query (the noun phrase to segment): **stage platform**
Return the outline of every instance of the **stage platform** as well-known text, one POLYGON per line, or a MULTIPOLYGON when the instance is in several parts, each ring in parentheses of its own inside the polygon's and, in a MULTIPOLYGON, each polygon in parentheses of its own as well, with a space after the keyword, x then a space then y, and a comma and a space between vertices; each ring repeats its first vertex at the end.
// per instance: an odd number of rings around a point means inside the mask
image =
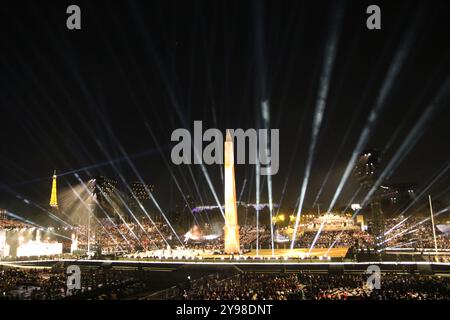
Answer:
MULTIPOLYGON (((333 258, 344 258, 348 252, 348 248, 332 248, 328 253, 328 248, 314 248, 311 252, 310 257, 313 257, 325 259, 328 257, 333 258)), ((291 258, 307 258, 308 256, 309 248, 297 248, 292 250, 288 249, 274 249, 274 257, 281 259, 286 257, 291 258)), ((259 249, 259 258, 272 258, 272 249, 259 249)), ((204 258, 211 258, 211 259, 224 257, 229 259, 230 255, 206 254, 200 255, 204 258)), ((257 258, 257 253, 255 249, 242 255, 243 256, 249 258, 257 258)))

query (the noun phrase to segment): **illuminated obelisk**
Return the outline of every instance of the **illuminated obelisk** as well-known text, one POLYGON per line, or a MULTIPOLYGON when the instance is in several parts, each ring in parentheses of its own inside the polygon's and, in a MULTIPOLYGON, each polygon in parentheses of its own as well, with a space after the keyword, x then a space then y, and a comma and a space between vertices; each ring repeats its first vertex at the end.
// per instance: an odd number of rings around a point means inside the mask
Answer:
POLYGON ((225 218, 224 235, 225 247, 224 251, 228 254, 236 253, 240 253, 239 234, 239 229, 237 215, 236 197, 234 163, 234 152, 233 141, 229 130, 227 130, 224 148, 224 152, 225 164, 224 168, 225 174, 225 218))
POLYGON ((51 192, 50 203, 49 202, 50 207, 55 208, 53 209, 58 209, 57 190, 57 185, 56 178, 57 180, 56 171, 55 169, 52 180, 52 188, 51 192))

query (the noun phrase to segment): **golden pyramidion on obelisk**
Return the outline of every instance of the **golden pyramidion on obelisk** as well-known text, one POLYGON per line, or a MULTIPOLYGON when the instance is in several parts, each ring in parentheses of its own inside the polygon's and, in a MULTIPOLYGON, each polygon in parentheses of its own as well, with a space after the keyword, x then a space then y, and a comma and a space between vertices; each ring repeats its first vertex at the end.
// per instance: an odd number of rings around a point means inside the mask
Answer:
POLYGON ((57 185, 56 178, 57 180, 56 171, 55 169, 52 180, 52 188, 51 192, 50 203, 49 202, 50 207, 58 209, 57 190, 57 185))
POLYGON ((239 229, 237 215, 236 194, 234 164, 234 149, 233 142, 230 131, 227 129, 226 135, 226 139, 224 147, 224 153, 225 163, 224 167, 225 175, 225 224, 224 229, 225 253, 229 254, 238 253, 240 252, 239 234, 239 229))

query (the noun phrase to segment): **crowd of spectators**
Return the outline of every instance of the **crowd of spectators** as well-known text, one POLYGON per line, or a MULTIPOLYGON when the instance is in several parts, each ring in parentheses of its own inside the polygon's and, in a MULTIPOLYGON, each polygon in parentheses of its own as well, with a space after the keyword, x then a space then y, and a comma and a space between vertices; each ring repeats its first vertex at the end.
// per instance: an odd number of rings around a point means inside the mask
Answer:
POLYGON ((148 290, 151 285, 150 274, 142 271, 96 269, 82 269, 81 285, 81 289, 68 289, 67 282, 68 276, 64 270, 42 269, 22 269, 6 267, 0 269, 0 299, 13 300, 48 300, 71 299, 123 299, 148 290))
POLYGON ((63 297, 66 293, 64 289, 66 276, 62 273, 53 273, 46 270, 30 270, 5 268, 7 269, 0 269, 0 299, 37 299, 39 300, 48 299, 52 300, 56 297, 63 297))
POLYGON ((78 248, 87 248, 88 233, 90 236, 91 245, 95 243, 101 247, 102 251, 107 253, 122 252, 144 251, 167 247, 167 242, 172 240, 173 234, 168 225, 158 222, 153 223, 145 219, 139 222, 117 223, 113 223, 106 219, 101 219, 97 225, 88 232, 88 227, 84 225, 76 227, 73 232, 78 241, 78 248))
MULTIPOLYGON (((152 250, 166 248, 167 244, 174 245, 181 245, 167 224, 159 223, 156 226, 149 222, 113 224, 105 220, 102 224, 96 227, 96 231, 91 233, 91 243, 98 243, 104 252, 116 252, 123 251, 127 252, 152 250)), ((386 235, 385 247, 407 247, 420 249, 425 248, 434 248, 434 241, 431 223, 418 223, 423 220, 412 217, 386 235)), ((354 230, 344 230, 338 231, 323 230, 316 239, 315 248, 344 247, 363 249, 371 249, 375 247, 375 240, 369 229, 368 231, 354 230)), ((269 248, 271 243, 271 232, 269 226, 260 226, 258 233, 255 225, 242 225, 240 229, 240 243, 244 249, 256 248, 257 233, 259 237, 258 241, 261 248, 269 248)), ((197 241, 188 241, 183 244, 186 248, 212 250, 223 250, 223 235, 213 239, 197 241)), ((317 235, 317 231, 305 231, 299 233, 296 243, 296 247, 303 248, 309 248, 317 235)), ((443 234, 436 230, 438 249, 450 249, 450 236, 443 234)), ((81 226, 76 230, 79 247, 85 247, 87 243, 87 231, 86 226, 81 226)), ((390 229, 401 221, 400 218, 386 219, 385 231, 390 229)), ((276 247, 283 247, 279 242, 276 247)), ((182 239, 182 233, 177 236, 182 239)))
MULTIPOLYGON (((433 248, 435 247, 432 224, 430 218, 423 218, 410 216, 410 217, 405 218, 402 216, 396 218, 386 219, 385 224, 385 228, 386 236, 385 234, 386 246, 391 247, 406 247, 423 249, 421 248, 433 248)), ((450 249, 450 234, 444 234, 440 232, 438 228, 435 228, 436 240, 438 249, 450 249)))
POLYGON ((290 294, 297 294, 303 287, 300 283, 296 282, 294 275, 284 276, 275 276, 264 274, 240 274, 225 280, 213 279, 198 288, 183 293, 183 298, 190 300, 286 300, 290 294))
MULTIPOLYGON (((107 219, 100 219, 89 226, 80 224, 72 229, 62 228, 56 229, 56 232, 62 234, 66 233, 68 238, 76 237, 77 241, 77 249, 87 251, 88 237, 89 233, 91 247, 99 247, 103 253, 127 253, 143 252, 171 247, 183 246, 189 249, 201 249, 215 251, 223 250, 223 235, 208 239, 182 241, 184 232, 177 228, 178 234, 165 222, 153 222, 146 218, 136 221, 113 223, 107 219)), ((418 217, 412 217, 406 218, 402 217, 386 219, 384 229, 386 233, 384 246, 392 248, 434 248, 433 230, 431 222, 418 217)), ((352 229, 334 230, 325 229, 317 236, 317 231, 307 229, 299 230, 295 246, 301 248, 309 248, 316 238, 315 248, 345 247, 360 249, 372 249, 376 247, 375 239, 371 231, 369 223, 369 229, 365 231, 352 229)), ((258 232, 255 225, 241 225, 239 231, 241 247, 245 249, 255 249, 257 241, 261 248, 270 248, 271 242, 271 233, 270 226, 260 224, 258 232)), ((438 228, 435 228, 438 249, 450 249, 450 235, 441 233, 438 228)), ((7 229, 28 227, 18 220, 0 219, 0 229, 7 229)), ((282 240, 289 242, 292 235, 282 230, 278 230, 282 240)), ((275 240, 276 249, 285 247, 287 243, 275 240)), ((275 226, 274 237, 278 234, 275 226)), ((198 227, 207 233, 206 228, 198 227)), ((65 240, 69 246, 69 241, 65 240)))
MULTIPOLYGON (((225 277, 213 276, 206 277, 200 281, 196 281, 195 285, 180 291, 178 298, 189 300, 359 300, 363 299, 380 300, 450 300, 450 278, 446 277, 409 274, 387 273, 380 274, 380 289, 368 287, 366 274, 328 274, 299 272, 286 274, 260 273, 251 273, 229 274, 225 277)), ((48 300, 71 299, 125 299, 134 298, 152 291, 152 284, 151 273, 137 270, 133 271, 97 268, 82 270, 81 289, 67 289, 67 275, 64 270, 44 269, 21 269, 5 267, 0 270, 0 299, 48 300)))
MULTIPOLYGON (((138 223, 134 222, 114 224, 106 220, 97 225, 94 230, 92 227, 90 233, 90 240, 91 244, 97 243, 101 248, 103 253, 124 252, 128 253, 138 251, 144 252, 147 251, 166 248, 168 244, 174 247, 182 245, 190 249, 201 249, 206 250, 219 251, 223 249, 223 235, 213 239, 197 241, 190 240, 181 244, 170 229, 167 224, 159 223, 154 224, 148 221, 144 220, 138 223)), ((240 242, 243 247, 248 248, 256 246, 256 240, 257 236, 256 227, 252 225, 245 225, 240 227, 240 242)), ((78 241, 78 249, 85 248, 86 250, 88 237, 88 227, 84 225, 76 228, 73 232, 78 241)), ((259 240, 261 244, 268 244, 270 239, 270 228, 263 226, 259 230, 259 240)), ((177 236, 182 239, 182 233, 177 236)))
MULTIPOLYGON (((321 232, 317 238, 315 245, 315 248, 328 248, 332 246, 335 247, 347 247, 368 248, 373 247, 374 241, 372 236, 368 232, 351 230, 346 230, 342 231, 325 231, 321 232)), ((297 247, 306 248, 310 247, 314 240, 318 232, 312 231, 307 231, 300 235, 296 243, 297 247)))
POLYGON ((183 292, 182 298, 196 300, 350 300, 354 299, 391 300, 450 300, 450 279, 445 277, 405 274, 382 274, 379 289, 369 287, 367 283, 367 275, 357 274, 323 274, 303 273, 281 274, 261 274, 243 273, 225 280, 217 280, 213 279, 197 288, 183 292))
POLYGON ((0 230, 2 229, 4 229, 27 228, 32 226, 28 224, 18 220, 8 219, 0 219, 0 230))

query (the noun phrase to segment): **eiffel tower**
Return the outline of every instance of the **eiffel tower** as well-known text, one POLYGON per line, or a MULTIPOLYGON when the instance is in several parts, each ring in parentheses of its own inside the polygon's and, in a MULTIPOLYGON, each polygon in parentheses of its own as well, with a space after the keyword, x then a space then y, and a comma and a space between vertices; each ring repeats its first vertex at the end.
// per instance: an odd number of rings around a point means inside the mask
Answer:
POLYGON ((49 204, 53 211, 58 211, 59 205, 58 207, 57 190, 57 181, 56 170, 54 170, 54 173, 52 179, 52 184, 51 195, 49 204))

